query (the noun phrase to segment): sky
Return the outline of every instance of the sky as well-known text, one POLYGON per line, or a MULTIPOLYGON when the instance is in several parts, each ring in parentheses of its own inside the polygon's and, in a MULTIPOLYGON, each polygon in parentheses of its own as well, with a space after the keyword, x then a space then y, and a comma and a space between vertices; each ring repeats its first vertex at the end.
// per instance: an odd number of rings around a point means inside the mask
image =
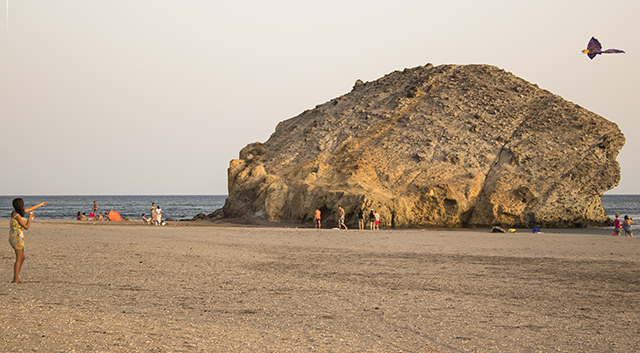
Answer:
POLYGON ((373 81, 393 71, 428 64, 492 64, 617 123, 627 140, 618 157, 622 175, 620 185, 607 194, 640 194, 639 167, 635 157, 640 150, 637 115, 640 110, 640 23, 640 1, 559 1, 555 0, 517 1, 427 1, 325 0, 321 1, 101 0, 0 0, 0 195, 227 195, 227 165, 247 143, 267 141, 278 123, 350 91, 356 80, 373 81), (582 52, 593 35, 607 48, 624 49, 626 54, 601 55, 590 61, 582 52))

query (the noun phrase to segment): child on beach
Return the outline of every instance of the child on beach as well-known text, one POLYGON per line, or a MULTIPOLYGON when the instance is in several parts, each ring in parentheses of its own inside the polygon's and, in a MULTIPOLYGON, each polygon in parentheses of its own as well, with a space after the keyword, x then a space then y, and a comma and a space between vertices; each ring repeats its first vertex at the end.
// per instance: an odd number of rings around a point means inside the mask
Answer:
POLYGON ((625 215, 623 223, 623 228, 625 232, 625 236, 628 236, 633 237, 633 235, 631 229, 631 224, 633 224, 635 223, 632 217, 630 219, 628 215, 625 215))
POLYGON ((25 257, 24 230, 28 230, 34 215, 32 211, 47 204, 46 202, 42 202, 36 205, 26 209, 24 209, 24 203, 21 198, 17 198, 12 201, 12 204, 14 209, 11 214, 10 229, 9 242, 15 251, 16 259, 14 266, 14 272, 13 283, 23 283, 19 278, 19 274, 23 263, 24 263, 25 257), (28 217, 28 221, 24 219, 26 212, 31 212, 28 217))
POLYGON ((619 218, 619 213, 616 213, 615 216, 616 217, 614 221, 614 232, 611 234, 614 236, 620 236, 621 234, 622 226, 622 222, 619 218))

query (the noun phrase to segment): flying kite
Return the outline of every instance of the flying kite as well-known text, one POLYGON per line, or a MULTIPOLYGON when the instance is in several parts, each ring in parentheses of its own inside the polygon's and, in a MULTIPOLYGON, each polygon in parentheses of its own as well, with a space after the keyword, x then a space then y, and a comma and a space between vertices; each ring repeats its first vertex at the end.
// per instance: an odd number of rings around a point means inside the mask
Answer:
POLYGON ((589 42, 586 49, 585 49, 581 52, 588 55, 587 56, 592 60, 596 55, 607 53, 625 53, 624 51, 617 49, 612 49, 602 50, 602 47, 599 41, 594 37, 592 37, 589 42))

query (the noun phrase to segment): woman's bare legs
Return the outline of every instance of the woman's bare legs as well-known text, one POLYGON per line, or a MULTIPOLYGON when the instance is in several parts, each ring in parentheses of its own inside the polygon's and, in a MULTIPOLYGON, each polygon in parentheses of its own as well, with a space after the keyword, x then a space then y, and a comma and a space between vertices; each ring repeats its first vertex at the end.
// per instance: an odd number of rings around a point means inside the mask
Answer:
POLYGON ((16 257, 16 261, 14 265, 14 277, 12 282, 15 283, 21 283, 23 282, 19 279, 19 275, 20 271, 25 259, 24 249, 15 249, 16 257))

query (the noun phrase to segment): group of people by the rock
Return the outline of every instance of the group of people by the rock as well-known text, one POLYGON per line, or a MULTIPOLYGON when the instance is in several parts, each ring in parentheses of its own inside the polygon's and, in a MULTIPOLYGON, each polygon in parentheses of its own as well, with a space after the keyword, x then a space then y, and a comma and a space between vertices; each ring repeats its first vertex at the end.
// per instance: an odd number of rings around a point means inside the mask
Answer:
POLYGON ((631 224, 635 223, 633 218, 631 218, 627 215, 624 216, 624 221, 620 220, 620 216, 619 213, 616 213, 615 216, 616 217, 614 221, 614 230, 612 234, 614 236, 621 236, 622 230, 626 231, 625 232, 625 236, 633 237, 633 234, 631 228, 631 224))
MULTIPOLYGON (((369 225, 369 230, 379 230, 380 220, 381 222, 381 217, 379 213, 373 209, 371 209, 368 215, 369 225)), ((336 212, 337 219, 338 225, 337 229, 342 229, 343 227, 346 231, 348 228, 345 223, 346 213, 343 208, 339 205, 336 212)), ((362 230, 366 229, 365 221, 366 221, 363 209, 359 209, 357 214, 358 224, 359 229, 362 230)), ((316 230, 321 228, 321 222, 322 214, 321 210, 317 208, 314 213, 314 222, 316 230)))

